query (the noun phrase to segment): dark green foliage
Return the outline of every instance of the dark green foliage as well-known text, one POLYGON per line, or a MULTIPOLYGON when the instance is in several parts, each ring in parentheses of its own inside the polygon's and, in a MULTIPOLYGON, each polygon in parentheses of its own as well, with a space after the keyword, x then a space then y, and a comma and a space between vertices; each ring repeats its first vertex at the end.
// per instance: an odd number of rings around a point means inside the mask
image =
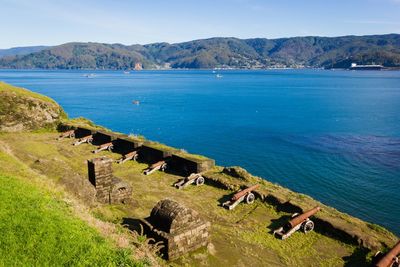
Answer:
POLYGON ((146 45, 136 45, 126 46, 119 44, 82 43, 68 43, 26 55, 0 58, 0 67, 9 68, 80 69, 133 69, 136 63, 142 63, 145 68, 165 67, 167 63, 173 68, 207 68, 222 67, 245 68, 290 67, 305 67, 348 68, 352 62, 360 64, 381 64, 388 67, 400 67, 400 35, 396 34, 385 35, 329 37, 301 37, 274 39, 261 39, 213 38, 174 44, 164 43, 157 43, 146 45))

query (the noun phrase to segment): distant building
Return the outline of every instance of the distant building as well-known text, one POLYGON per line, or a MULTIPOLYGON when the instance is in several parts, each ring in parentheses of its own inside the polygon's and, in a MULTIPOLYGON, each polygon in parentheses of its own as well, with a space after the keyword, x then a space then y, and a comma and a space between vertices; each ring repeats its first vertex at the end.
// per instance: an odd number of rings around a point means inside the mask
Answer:
POLYGON ((348 69, 353 70, 382 70, 384 67, 381 65, 372 64, 370 65, 357 65, 356 63, 352 63, 350 68, 348 69))
POLYGON ((139 63, 135 63, 134 71, 135 70, 142 70, 143 69, 142 64, 143 63, 137 62, 139 63))

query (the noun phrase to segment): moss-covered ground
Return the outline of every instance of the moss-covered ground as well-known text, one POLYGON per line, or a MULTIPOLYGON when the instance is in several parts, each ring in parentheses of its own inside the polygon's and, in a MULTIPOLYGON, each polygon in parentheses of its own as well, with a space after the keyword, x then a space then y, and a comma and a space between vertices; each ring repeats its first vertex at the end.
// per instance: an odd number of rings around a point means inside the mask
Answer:
POLYGON ((92 227, 73 212, 72 204, 65 201, 63 197, 63 192, 49 187, 45 177, 35 172, 12 155, 11 151, 4 143, 0 143, 0 256, 0 266, 148 266, 148 260, 135 260, 132 250, 118 247, 113 241, 106 236, 102 236, 96 228, 92 227))
MULTIPOLYGON (((232 211, 228 211, 220 206, 233 192, 206 185, 200 187, 190 186, 183 190, 178 190, 172 186, 180 177, 166 173, 158 172, 148 176, 143 175, 142 171, 149 165, 131 161, 121 165, 114 164, 114 174, 131 184, 133 189, 133 204, 128 206, 118 205, 107 206, 101 205, 93 206, 90 210, 92 215, 102 220, 119 224, 129 223, 132 219, 137 219, 149 216, 152 207, 160 200, 164 198, 174 199, 199 212, 203 217, 211 222, 211 244, 207 249, 203 248, 168 264, 174 266, 322 266, 363 266, 368 252, 360 248, 329 237, 316 232, 305 234, 298 232, 288 239, 284 241, 274 238, 270 232, 284 222, 290 214, 277 210, 272 206, 258 200, 252 205, 242 204, 232 211)), ((15 156, 29 167, 42 174, 48 179, 61 185, 68 177, 77 176, 83 180, 87 180, 87 171, 86 160, 104 155, 116 159, 121 156, 110 152, 102 152, 96 155, 91 152, 95 146, 84 144, 77 147, 72 146, 73 140, 67 139, 56 141, 57 133, 16 133, 12 134, 0 134, 0 142, 6 145, 15 156)), ((72 194, 74 189, 69 189, 72 194)))

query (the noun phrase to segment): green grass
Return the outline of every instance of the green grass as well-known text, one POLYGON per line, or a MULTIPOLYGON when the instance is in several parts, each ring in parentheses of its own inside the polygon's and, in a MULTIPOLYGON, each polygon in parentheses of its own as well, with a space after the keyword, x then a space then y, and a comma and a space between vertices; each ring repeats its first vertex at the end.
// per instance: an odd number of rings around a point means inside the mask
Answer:
POLYGON ((46 96, 36 93, 33 92, 23 88, 13 86, 4 82, 0 81, 0 92, 4 91, 13 92, 18 96, 23 96, 36 98, 46 102, 50 102, 54 104, 58 105, 54 100, 46 96))
POLYGON ((112 244, 103 238, 92 228, 73 216, 68 205, 64 202, 56 199, 50 192, 40 189, 17 178, 0 174, 0 259, 0 266, 78 266, 144 266, 144 263, 137 263, 132 260, 130 251, 115 248, 112 244))

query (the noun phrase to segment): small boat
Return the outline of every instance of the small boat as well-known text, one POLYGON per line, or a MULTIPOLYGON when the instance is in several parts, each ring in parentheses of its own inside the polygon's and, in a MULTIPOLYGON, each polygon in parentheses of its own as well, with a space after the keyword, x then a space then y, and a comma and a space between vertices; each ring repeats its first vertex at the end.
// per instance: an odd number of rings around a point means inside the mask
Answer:
POLYGON ((90 74, 84 74, 83 76, 87 78, 92 78, 96 77, 96 75, 92 73, 90 74))

